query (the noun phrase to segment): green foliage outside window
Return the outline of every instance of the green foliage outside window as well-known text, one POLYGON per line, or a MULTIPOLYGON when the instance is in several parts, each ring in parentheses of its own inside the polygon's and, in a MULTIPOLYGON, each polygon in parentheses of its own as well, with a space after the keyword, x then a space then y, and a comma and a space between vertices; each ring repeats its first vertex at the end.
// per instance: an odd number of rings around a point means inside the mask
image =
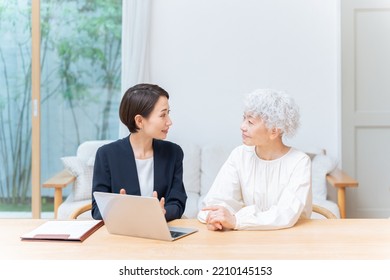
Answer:
MULTIPOLYGON (((41 109, 52 102, 61 102, 61 106, 66 110, 67 133, 72 135, 72 147, 76 147, 82 142, 90 139, 108 139, 113 136, 110 132, 110 121, 118 119, 115 104, 120 95, 121 49, 121 23, 122 13, 121 0, 86 0, 82 1, 41 0, 41 109), (81 116, 87 124, 80 125, 81 116), (88 110, 88 106, 93 106, 93 110, 88 110)), ((0 5, 0 164, 0 202, 12 204, 29 203, 31 184, 31 27, 31 1, 1 0, 0 5)), ((49 155, 43 158, 49 159, 53 157, 49 155)), ((54 109, 52 114, 58 113, 54 109)))

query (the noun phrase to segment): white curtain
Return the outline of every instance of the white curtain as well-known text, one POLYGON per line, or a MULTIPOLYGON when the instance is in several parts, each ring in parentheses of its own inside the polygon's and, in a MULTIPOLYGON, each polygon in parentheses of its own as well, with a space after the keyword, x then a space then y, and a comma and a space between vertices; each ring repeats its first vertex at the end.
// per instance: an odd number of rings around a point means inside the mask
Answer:
MULTIPOLYGON (((122 96, 128 88, 136 84, 144 82, 148 82, 149 78, 148 44, 149 44, 150 12, 151 0, 122 0, 122 45, 121 90, 122 96)), ((125 137, 129 132, 126 126, 124 126, 120 121, 119 132, 119 138, 125 137)))

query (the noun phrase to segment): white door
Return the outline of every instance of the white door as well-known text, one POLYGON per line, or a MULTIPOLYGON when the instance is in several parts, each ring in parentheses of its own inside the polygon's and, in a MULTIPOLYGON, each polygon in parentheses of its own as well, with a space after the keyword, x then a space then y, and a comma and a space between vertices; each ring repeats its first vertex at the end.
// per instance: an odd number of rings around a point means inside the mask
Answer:
POLYGON ((342 80, 342 165, 344 169, 359 181, 359 187, 346 190, 347 218, 373 218, 390 217, 390 0, 341 0, 342 80))

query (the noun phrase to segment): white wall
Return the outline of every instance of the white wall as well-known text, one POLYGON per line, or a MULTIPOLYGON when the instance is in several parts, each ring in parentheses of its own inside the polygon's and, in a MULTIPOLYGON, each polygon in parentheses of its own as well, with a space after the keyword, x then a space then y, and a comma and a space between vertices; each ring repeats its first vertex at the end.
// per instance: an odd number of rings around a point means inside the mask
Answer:
POLYGON ((301 127, 296 136, 287 143, 305 150, 320 147, 325 148, 332 157, 340 158, 340 135, 339 126, 340 120, 339 97, 340 93, 339 38, 339 5, 338 0, 164 0, 152 0, 152 13, 150 49, 150 82, 157 83, 169 92, 173 123, 170 133, 169 139, 178 143, 191 141, 201 145, 208 143, 221 143, 233 146, 241 144, 241 134, 239 128, 242 117, 243 95, 257 88, 277 88, 285 91, 293 96, 301 109, 301 127))

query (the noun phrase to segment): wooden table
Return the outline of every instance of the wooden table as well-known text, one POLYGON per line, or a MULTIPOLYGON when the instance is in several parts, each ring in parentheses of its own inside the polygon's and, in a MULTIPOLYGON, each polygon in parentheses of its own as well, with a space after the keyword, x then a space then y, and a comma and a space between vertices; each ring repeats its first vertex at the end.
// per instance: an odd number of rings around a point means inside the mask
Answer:
POLYGON ((131 259, 146 260, 150 259, 191 260, 200 260, 204 259, 215 260, 254 259, 283 260, 339 260, 346 259, 355 260, 364 259, 373 260, 390 259, 390 219, 357 219, 301 220, 293 228, 273 231, 236 231, 216 232, 208 231, 205 226, 196 220, 188 219, 177 220, 169 223, 174 226, 198 227, 199 232, 173 242, 160 241, 109 234, 104 226, 97 231, 83 242, 49 241, 21 241, 19 237, 23 234, 30 231, 46 221, 45 220, 23 219, 1 219, 0 259, 18 260, 41 259, 68 260, 81 259, 88 260, 111 259, 131 259))

